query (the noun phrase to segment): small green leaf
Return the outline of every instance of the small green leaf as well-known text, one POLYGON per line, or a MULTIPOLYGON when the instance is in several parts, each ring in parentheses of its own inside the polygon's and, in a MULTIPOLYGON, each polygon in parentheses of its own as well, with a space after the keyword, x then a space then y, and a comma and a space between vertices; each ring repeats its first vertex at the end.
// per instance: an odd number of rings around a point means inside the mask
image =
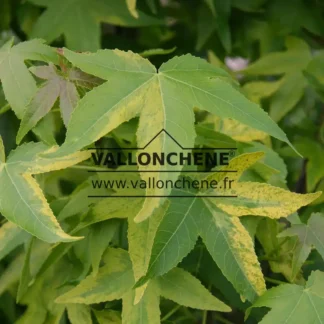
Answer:
POLYGON ((246 317, 250 316, 251 309, 257 307, 267 307, 271 308, 267 315, 262 319, 261 324, 283 323, 290 324, 321 324, 324 317, 323 298, 324 300, 324 273, 319 271, 313 271, 309 277, 305 287, 290 284, 286 284, 270 289, 261 297, 247 310, 246 317))
POLYGON ((71 114, 79 99, 79 95, 75 85, 60 74, 54 65, 50 64, 49 66, 43 66, 35 67, 30 69, 33 73, 40 78, 47 80, 37 91, 25 110, 17 136, 17 143, 19 143, 28 132, 51 110, 55 103, 59 98, 61 114, 64 124, 67 125, 70 119, 71 114))
POLYGON ((294 236, 298 236, 300 244, 299 250, 300 256, 303 259, 299 262, 302 264, 307 258, 313 246, 315 247, 324 260, 324 215, 320 213, 313 213, 309 219, 307 225, 303 224, 292 224, 292 226, 279 234, 278 237, 294 236))
POLYGON ((35 94, 37 89, 35 80, 34 80, 24 63, 25 60, 34 60, 57 63, 58 62, 57 55, 53 49, 45 45, 43 41, 37 39, 21 43, 12 47, 12 41, 7 42, 0 50, 0 77, 6 98, 11 107, 19 118, 22 118, 25 108, 35 94))
POLYGON ((78 304, 68 304, 67 307, 67 311, 68 317, 71 323, 72 324, 92 324, 91 313, 90 307, 86 305, 78 304))
POLYGON ((134 284, 134 279, 131 267, 131 262, 126 251, 119 249, 108 248, 107 252, 105 254, 104 259, 105 265, 99 269, 97 276, 90 275, 86 278, 76 287, 59 297, 56 301, 59 303, 73 303, 88 304, 97 303, 105 301, 110 301, 116 299, 120 299, 134 284))
POLYGON ((201 284, 199 280, 194 277, 188 272, 179 268, 175 268, 166 274, 158 278, 158 281, 160 285, 160 293, 163 297, 171 300, 177 303, 186 307, 194 308, 198 309, 225 312, 230 312, 231 308, 226 305, 214 296, 201 284))
POLYGON ((95 310, 92 311, 96 314, 96 318, 99 324, 107 324, 105 323, 114 324, 119 324, 123 323, 121 321, 120 313, 116 311, 112 310, 105 310, 105 309, 101 311, 95 310))
POLYGON ((90 231, 90 237, 89 241, 90 247, 90 251, 92 266, 92 273, 95 277, 97 275, 99 268, 101 259, 104 252, 107 248, 115 233, 118 228, 119 222, 113 218, 112 220, 99 223, 92 225, 90 231))

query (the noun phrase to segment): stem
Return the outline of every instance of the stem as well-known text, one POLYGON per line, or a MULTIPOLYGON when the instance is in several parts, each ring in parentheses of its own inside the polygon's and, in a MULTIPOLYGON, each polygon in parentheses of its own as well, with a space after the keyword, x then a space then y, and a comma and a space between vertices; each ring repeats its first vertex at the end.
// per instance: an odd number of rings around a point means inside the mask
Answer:
POLYGON ((273 283, 278 285, 282 284, 286 284, 288 283, 280 280, 279 280, 267 277, 265 277, 265 280, 268 282, 273 283))
POLYGON ((203 312, 202 324, 206 324, 207 322, 207 318, 208 312, 209 311, 205 310, 203 312))
POLYGON ((215 319, 222 323, 227 324, 234 324, 230 321, 229 321, 221 316, 220 314, 215 313, 214 316, 215 319))
POLYGON ((10 106, 8 102, 7 104, 0 108, 0 114, 2 114, 9 110, 10 108, 10 106))
POLYGON ((160 322, 165 321, 169 318, 176 312, 177 312, 180 307, 182 307, 181 305, 177 305, 167 313, 161 320, 162 321, 160 322))

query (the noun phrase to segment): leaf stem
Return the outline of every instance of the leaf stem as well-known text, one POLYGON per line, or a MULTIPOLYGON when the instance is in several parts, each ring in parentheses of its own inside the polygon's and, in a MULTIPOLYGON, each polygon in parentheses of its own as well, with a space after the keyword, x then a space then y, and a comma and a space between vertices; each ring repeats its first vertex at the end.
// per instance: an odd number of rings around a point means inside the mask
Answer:
POLYGON ((2 107, 0 109, 0 114, 2 114, 6 112, 10 109, 10 106, 8 102, 7 104, 6 104, 2 107))
POLYGON ((202 324, 206 324, 207 322, 207 318, 208 312, 209 311, 205 310, 203 312, 202 324))
POLYGON ((280 280, 279 280, 267 277, 265 277, 265 280, 268 282, 273 283, 279 285, 283 284, 287 284, 288 283, 280 280))
POLYGON ((220 322, 226 324, 233 324, 232 322, 224 318, 219 314, 218 313, 214 313, 214 316, 213 317, 220 322))
POLYGON ((167 313, 161 320, 162 321, 160 322, 165 321, 169 318, 176 312, 178 311, 178 309, 182 307, 181 305, 177 305, 167 313))

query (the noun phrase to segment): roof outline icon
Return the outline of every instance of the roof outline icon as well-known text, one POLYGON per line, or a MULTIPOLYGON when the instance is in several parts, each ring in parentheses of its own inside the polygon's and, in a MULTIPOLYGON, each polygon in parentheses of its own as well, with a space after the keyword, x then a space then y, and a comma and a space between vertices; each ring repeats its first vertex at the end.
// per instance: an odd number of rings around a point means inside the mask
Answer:
POLYGON ((88 150, 95 150, 93 149, 100 150, 145 150, 160 134, 164 132, 166 134, 183 150, 237 150, 237 148, 236 147, 224 148, 212 148, 214 147, 206 148, 184 147, 167 131, 163 128, 143 147, 138 147, 118 148, 100 147, 88 148, 88 150))

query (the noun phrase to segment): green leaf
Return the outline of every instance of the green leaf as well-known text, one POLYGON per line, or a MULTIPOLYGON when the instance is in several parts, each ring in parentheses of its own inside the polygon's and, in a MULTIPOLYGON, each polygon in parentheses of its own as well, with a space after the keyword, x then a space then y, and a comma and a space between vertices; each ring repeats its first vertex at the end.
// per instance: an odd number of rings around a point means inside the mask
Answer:
POLYGON ((9 155, 6 163, 0 163, 0 212, 9 220, 33 235, 47 242, 72 241, 79 239, 68 235, 62 230, 47 202, 37 182, 31 175, 55 170, 59 170, 78 163, 88 158, 89 152, 81 152, 60 158, 54 159, 49 159, 40 157, 40 153, 53 152, 58 148, 53 147, 49 148, 45 145, 41 143, 30 143, 19 147, 9 155))
POLYGON ((130 290, 127 294, 124 295, 123 300, 122 323, 129 324, 143 323, 144 324, 160 324, 160 315, 159 302, 160 302, 158 286, 156 282, 150 282, 147 288, 146 288, 143 296, 139 302, 134 304, 135 294, 134 290, 130 290))
POLYGON ((92 265, 92 273, 94 276, 97 275, 99 268, 102 256, 104 252, 113 238, 117 229, 118 229, 119 222, 113 219, 109 221, 98 223, 91 226, 89 243, 90 245, 90 253, 92 265))
POLYGON ((252 301, 257 295, 261 295, 265 291, 265 286, 260 267, 255 254, 252 240, 248 233, 238 219, 225 214, 217 210, 203 199, 194 197, 192 198, 173 199, 158 229, 155 237, 148 269, 146 275, 138 281, 137 286, 144 284, 150 278, 165 274, 174 267, 192 250, 199 235, 203 238, 204 242, 213 258, 226 277, 243 296, 252 301), (216 246, 220 247, 217 251, 213 249, 216 246))
POLYGON ((56 301, 59 303, 75 303, 88 304, 97 303, 105 301, 110 301, 116 299, 120 299, 134 284, 134 278, 131 267, 131 262, 126 251, 119 249, 108 248, 104 258, 105 265, 99 269, 97 276, 90 275, 85 279, 76 287, 59 297, 56 301))
POLYGON ((300 262, 302 265, 307 258, 313 246, 315 247, 324 260, 324 238, 323 234, 324 226, 324 215, 320 213, 313 213, 309 219, 307 224, 292 224, 292 226, 279 234, 278 237, 294 236, 298 236, 300 244, 299 248, 299 252, 301 260, 300 262))
POLYGON ((198 26, 197 25, 198 33, 198 38, 196 47, 199 51, 202 47, 214 32, 217 32, 221 42, 227 53, 231 51, 231 36, 230 29, 228 21, 230 13, 230 1, 225 0, 221 2, 213 0, 205 0, 206 5, 201 6, 199 13, 198 26))
POLYGON ((135 291, 131 291, 123 297, 123 313, 122 311, 123 322, 128 324, 143 323, 151 324, 152 323, 160 323, 159 296, 169 299, 183 306, 197 309, 218 311, 223 312, 228 312, 232 309, 215 297, 193 276, 188 272, 179 268, 174 268, 168 273, 161 277, 150 281, 146 288, 143 296, 139 302, 136 302, 135 291))
POLYGON ((263 259, 268 260, 272 273, 282 273, 288 281, 292 282, 303 283, 303 279, 300 273, 300 270, 303 264, 303 261, 299 253, 299 246, 297 238, 283 238, 278 235, 281 231, 282 225, 275 220, 271 219, 261 219, 256 234, 258 240, 261 244, 265 253, 262 257, 263 259))
POLYGON ((137 18, 139 17, 136 7, 137 0, 126 0, 127 6, 129 11, 133 17, 137 18))
POLYGON ((50 2, 43 0, 29 0, 35 4, 47 8, 34 25, 30 36, 33 38, 41 38, 46 39, 50 44, 61 35, 65 36, 66 45, 73 50, 86 51, 100 49, 101 37, 100 23, 105 22, 113 25, 124 26, 143 26, 162 23, 158 19, 152 18, 137 10, 138 14, 138 18, 134 18, 129 12, 125 1, 114 1, 94 0, 90 3, 86 0, 54 0, 50 2))
POLYGON ((68 317, 71 323, 74 324, 92 324, 91 313, 90 307, 86 305, 78 304, 68 304, 67 307, 67 311, 68 317))
POLYGON ((1 226, 0 231, 0 260, 2 259, 12 251, 18 246, 26 242, 30 236, 28 233, 24 231, 16 225, 15 224, 10 222, 6 222, 5 224, 1 226))
POLYGON ((206 246, 209 252, 224 275, 233 285, 237 292, 245 299, 252 301, 258 296, 262 295, 265 291, 265 284, 259 263, 254 250, 253 240, 238 218, 232 217, 222 212, 217 210, 207 202, 205 209, 202 215, 201 226, 201 235, 206 246))
MULTIPOLYGON (((78 54, 65 50, 65 56, 75 65, 85 72, 109 80, 113 78, 113 86, 109 81, 89 92, 80 100, 69 124, 66 140, 56 156, 73 152, 95 141, 124 122, 140 114, 140 120, 137 135, 138 147, 145 147, 159 130, 165 130, 179 142, 184 147, 193 147, 195 138, 194 121, 194 116, 191 108, 198 107, 223 117, 231 117, 247 125, 261 130, 289 143, 287 137, 262 109, 250 102, 230 85, 227 81, 227 73, 209 64, 204 60, 188 55, 174 58, 163 64, 157 74, 150 62, 135 54, 118 51, 103 50, 93 54, 78 54), (102 105, 102 100, 106 101, 106 105, 102 105), (154 113, 154 119, 151 118, 154 113)), ((162 131, 159 135, 144 151, 149 152, 179 152, 183 149, 170 138, 168 134, 162 131)), ((136 221, 142 221, 149 217, 152 213, 161 203, 163 199, 145 200, 142 209, 136 217, 136 221)), ((179 173, 160 172, 156 177, 162 180, 173 180, 177 178, 179 173)), ((171 190, 147 189, 146 195, 166 195, 171 190)), ((153 166, 153 170, 160 171, 166 170, 167 166, 153 166)), ((141 173, 141 179, 146 180, 151 176, 147 173, 141 173)), ((149 167, 141 167, 140 171, 145 171, 149 167)))
POLYGON ((252 101, 260 104, 261 103, 261 99, 266 98, 272 95, 278 90, 282 83, 282 79, 277 80, 269 82, 270 81, 252 81, 247 83, 242 86, 242 88, 245 92, 248 98, 252 101))
POLYGON ((104 310, 100 311, 94 310, 94 312, 96 316, 96 318, 99 324, 107 324, 105 323, 114 324, 121 324, 121 318, 119 312, 112 310, 104 310))
POLYGON ((291 111, 301 99, 303 97, 306 85, 306 81, 302 73, 298 71, 294 73, 290 73, 282 79, 282 83, 278 90, 272 98, 269 113, 272 118, 278 123, 289 111, 291 111))
POLYGON ((31 253, 34 241, 34 237, 30 238, 28 244, 26 244, 26 251, 24 263, 23 268, 21 274, 18 290, 16 300, 17 303, 19 303, 21 299, 24 295, 27 292, 29 283, 31 280, 30 263, 31 253))
POLYGON ((264 156, 259 162, 271 168, 279 171, 279 176, 284 182, 287 176, 287 167, 285 163, 281 157, 273 150, 267 146, 262 144, 258 142, 253 142, 245 146, 241 146, 243 150, 244 153, 251 152, 257 152, 261 151, 264 152, 264 156))
POLYGON ((67 125, 70 119, 71 114, 79 99, 79 95, 75 85, 63 76, 59 74, 55 66, 51 64, 48 66, 41 66, 32 68, 31 71, 38 77, 47 80, 37 91, 25 110, 17 136, 17 143, 19 143, 23 138, 50 110, 58 99, 59 97, 61 114, 65 125, 67 125))
MULTIPOLYGON (((268 307, 272 310, 262 319, 261 324, 279 323, 296 324, 321 324, 324 317, 323 301, 324 297, 323 293, 324 289, 324 273, 319 271, 313 271, 309 277, 305 287, 289 284, 284 284, 269 290, 253 304, 252 308, 259 307, 268 307)), ((250 307, 245 316, 249 316, 251 309, 250 307)))
POLYGON ((251 64, 245 69, 239 72, 248 75, 277 75, 289 73, 293 73, 297 71, 300 71, 306 68, 311 58, 311 54, 309 48, 307 44, 301 40, 293 37, 288 37, 286 41, 286 46, 288 50, 284 52, 273 52, 266 55, 262 57, 257 61, 251 64))
POLYGON ((220 118, 214 115, 208 115, 206 119, 203 121, 202 125, 210 125, 216 131, 224 134, 228 136, 237 141, 244 142, 250 142, 256 140, 263 141, 267 137, 266 133, 245 125, 231 118, 220 118))
POLYGON ((137 286, 144 284, 148 279, 165 274, 179 263, 194 247, 198 237, 200 217, 204 210, 203 202, 192 194, 192 198, 172 199, 158 228, 155 236, 148 267, 146 275, 139 280, 137 286))
POLYGON ((160 285, 160 293, 163 297, 171 300, 183 306, 188 307, 205 310, 209 310, 225 312, 230 312, 231 308, 226 305, 215 297, 201 284, 199 280, 194 277, 188 272, 179 268, 175 268, 166 274, 158 278, 158 281, 160 285))
POLYGON ((165 55, 173 53, 176 49, 176 47, 174 47, 169 49, 165 49, 159 48, 146 50, 138 54, 145 58, 148 57, 159 55, 165 55))
POLYGON ((165 211, 168 207, 168 202, 165 202, 161 207, 157 209, 151 217, 143 222, 139 223, 135 223, 133 219, 134 212, 132 213, 128 220, 128 232, 129 254, 132 261, 133 265, 134 276, 136 281, 141 277, 146 274, 147 269, 149 265, 150 257, 154 239, 156 234, 157 229, 165 213, 165 211))
POLYGON ((0 49, 0 77, 5 95, 5 96, 11 107, 19 118, 22 118, 25 108, 35 94, 37 89, 35 80, 34 80, 24 63, 25 60, 32 60, 58 63, 57 55, 53 49, 45 45, 43 41, 36 39, 12 46, 12 40, 3 45, 0 49))
POLYGON ((318 198, 321 194, 321 192, 306 194, 302 194, 294 193, 278 187, 275 187, 265 183, 245 182, 237 182, 232 188, 237 196, 237 198, 231 198, 221 201, 218 198, 213 200, 212 203, 215 204, 225 212, 235 216, 253 215, 258 216, 265 216, 271 218, 275 218, 286 217, 296 211, 300 208, 309 204, 318 198))
POLYGON ((306 187, 308 192, 314 191, 316 187, 319 182, 324 176, 324 169, 322 166, 324 162, 324 153, 323 155, 324 150, 323 146, 319 143, 315 141, 311 140, 307 138, 301 138, 296 141, 296 146, 307 160, 306 171, 307 176, 306 177, 306 187))
POLYGON ((158 281, 154 280, 149 282, 140 300, 135 303, 135 292, 132 288, 134 284, 134 280, 131 262, 127 252, 123 250, 108 248, 104 258, 105 265, 100 268, 96 277, 90 275, 85 279, 76 287, 57 298, 56 303, 66 303, 89 304, 110 301, 123 298, 123 311, 122 313, 123 323, 159 323, 160 310, 159 309, 159 299, 160 293, 167 298, 183 304, 200 309, 216 310, 221 311, 230 311, 230 308, 215 297, 211 295, 209 291, 201 285, 199 281, 184 270, 178 269, 173 270, 158 281), (196 292, 201 295, 195 297, 196 292))

